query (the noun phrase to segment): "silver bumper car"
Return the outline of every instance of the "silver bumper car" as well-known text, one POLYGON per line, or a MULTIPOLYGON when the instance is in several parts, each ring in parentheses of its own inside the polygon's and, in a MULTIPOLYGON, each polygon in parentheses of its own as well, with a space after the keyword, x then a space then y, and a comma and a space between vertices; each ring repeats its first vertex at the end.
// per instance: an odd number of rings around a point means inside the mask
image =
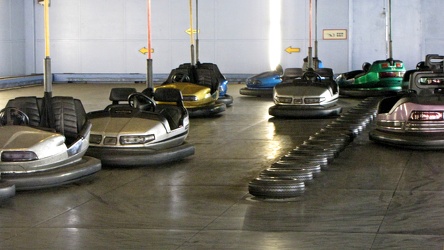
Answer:
POLYGON ((74 182, 93 175, 101 169, 101 163, 98 159, 84 155, 89 145, 91 123, 87 120, 85 111, 80 100, 69 97, 54 97, 47 99, 30 96, 28 97, 19 97, 9 100, 6 106, 0 113, 0 152, 1 156, 0 171, 2 185, 14 185, 16 190, 24 190, 46 188, 74 182))
POLYGON ((342 108, 336 104, 339 97, 339 87, 333 79, 333 73, 331 69, 327 68, 322 68, 315 70, 310 68, 300 77, 283 82, 274 87, 273 96, 275 105, 269 108, 269 115, 276 117, 301 118, 310 118, 330 116, 336 116, 340 114, 342 108))
POLYGON ((183 104, 181 92, 177 89, 167 88, 158 88, 153 95, 151 90, 141 93, 132 88, 115 88, 111 90, 110 99, 113 103, 103 110, 87 113, 92 124, 90 144, 87 154, 101 159, 103 165, 114 166, 137 166, 156 165, 179 160, 194 154, 195 150, 194 146, 185 141, 189 131, 189 118, 188 113, 183 104))

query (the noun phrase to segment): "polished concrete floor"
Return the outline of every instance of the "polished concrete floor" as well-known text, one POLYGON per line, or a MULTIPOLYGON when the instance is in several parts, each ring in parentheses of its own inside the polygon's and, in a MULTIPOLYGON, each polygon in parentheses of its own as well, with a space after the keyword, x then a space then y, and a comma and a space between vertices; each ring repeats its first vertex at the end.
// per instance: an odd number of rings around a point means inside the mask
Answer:
MULTIPOLYGON (((270 98, 245 97, 238 94, 242 84, 229 84, 229 93, 234 96, 234 105, 220 116, 209 118, 192 118, 188 141, 196 146, 196 155, 169 165, 133 168, 105 168, 92 179, 75 184, 43 190, 18 192, 16 196, 0 203, 0 249, 277 249, 444 249, 444 156, 442 152, 405 150, 378 145, 368 140, 368 129, 359 135, 308 187, 302 196, 286 200, 257 199, 248 193, 248 183, 271 164, 334 119, 273 119, 268 114, 268 107, 273 104, 270 98)), ((54 95, 67 95, 80 98, 88 111, 103 109, 108 103, 109 89, 120 84, 59 84, 54 86, 54 95)), ((15 96, 32 95, 42 96, 42 86, 14 90, 0 91, 0 106, 4 106, 7 100, 15 96)), ((339 103, 346 109, 358 104, 362 100, 342 98, 339 103)), ((139 91, 145 87, 141 84, 134 84, 139 91)))

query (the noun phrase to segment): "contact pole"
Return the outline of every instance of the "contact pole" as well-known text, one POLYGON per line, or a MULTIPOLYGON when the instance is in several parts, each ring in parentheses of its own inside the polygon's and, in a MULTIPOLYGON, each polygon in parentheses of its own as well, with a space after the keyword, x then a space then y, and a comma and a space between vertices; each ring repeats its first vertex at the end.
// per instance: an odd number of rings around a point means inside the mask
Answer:
POLYGON ((190 41, 191 59, 191 65, 194 66, 195 64, 194 55, 195 57, 194 44, 193 27, 192 9, 192 0, 189 0, 189 8, 190 14, 189 12, 190 22, 190 41))
POLYGON ((309 3, 309 40, 308 57, 308 68, 313 68, 313 64, 312 39, 312 0, 310 0, 309 3))
POLYGON ((315 36, 314 45, 314 57, 317 58, 318 56, 318 49, 317 32, 317 0, 313 0, 315 1, 315 27, 314 38, 315 36))
POLYGON ((388 58, 393 58, 392 45, 391 25, 391 0, 388 0, 388 4, 387 19, 387 54, 388 58))
POLYGON ((44 94, 42 106, 42 116, 43 126, 47 126, 51 128, 55 128, 55 118, 52 111, 52 75, 51 68, 50 47, 50 43, 49 20, 49 0, 43 0, 44 14, 44 41, 45 47, 44 70, 44 94))
POLYGON ((196 0, 196 47, 195 51, 196 57, 196 62, 199 62, 199 37, 198 39, 199 32, 198 23, 199 25, 198 18, 198 0, 196 0))
POLYGON ((44 89, 45 95, 51 96, 52 90, 52 76, 51 69, 50 48, 50 41, 49 20, 49 1, 51 0, 44 0, 44 32, 45 48, 44 69, 44 89))
POLYGON ((148 48, 147 57, 147 66, 146 83, 148 89, 154 90, 153 77, 153 69, 152 54, 151 33, 151 0, 147 0, 147 50, 148 48))

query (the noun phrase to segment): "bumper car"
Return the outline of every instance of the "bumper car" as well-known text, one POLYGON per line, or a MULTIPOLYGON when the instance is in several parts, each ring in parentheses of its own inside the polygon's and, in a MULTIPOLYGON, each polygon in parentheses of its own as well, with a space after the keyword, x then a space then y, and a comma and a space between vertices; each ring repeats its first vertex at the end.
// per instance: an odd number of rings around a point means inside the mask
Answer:
POLYGON ((246 87, 240 89, 239 92, 241 95, 254 96, 272 96, 274 86, 282 82, 283 70, 282 66, 278 65, 275 70, 269 71, 264 72, 253 76, 246 79, 246 87))
POLYGON ((363 64, 362 70, 356 70, 340 74, 336 79, 339 86, 341 95, 356 97, 358 97, 392 95, 402 90, 403 76, 406 70, 402 61, 390 59, 384 60, 378 60, 371 64, 367 62, 363 64))
POLYGON ((181 65, 177 68, 172 70, 166 81, 155 89, 166 88, 179 89, 183 96, 183 102, 185 107, 188 111, 190 117, 211 116, 225 111, 227 105, 223 102, 218 102, 220 83, 220 77, 216 70, 218 65, 212 64, 206 64, 208 63, 192 65, 189 62, 181 65))
POLYGON ((141 166, 161 164, 179 160, 194 154, 195 147, 185 141, 189 131, 189 119, 187 110, 183 106, 182 96, 179 90, 168 88, 158 88, 152 95, 152 91, 136 92, 135 88, 112 88, 109 99, 113 102, 103 110, 90 112, 87 115, 92 124, 90 140, 90 147, 87 152, 88 155, 101 159, 103 165, 112 166, 141 166))
POLYGON ((387 32, 386 41, 388 55, 386 60, 380 60, 374 61, 371 65, 369 62, 365 62, 362 66, 362 70, 356 70, 340 74, 336 79, 339 86, 341 95, 356 97, 381 96, 394 95, 402 90, 403 81, 403 77, 406 71, 402 61, 393 59, 391 28, 391 1, 387 2, 386 28, 387 32))
POLYGON ((224 78, 223 82, 222 80, 219 89, 219 96, 217 102, 219 103, 223 103, 228 107, 232 106, 233 102, 233 98, 231 95, 227 94, 228 90, 228 81, 224 78))
MULTIPOLYGON (((240 89, 239 92, 241 95, 254 96, 272 96, 274 87, 282 82, 288 81, 301 76, 303 71, 308 68, 307 57, 304 60, 303 68, 286 68, 284 71, 281 65, 278 65, 275 70, 269 71, 264 72, 253 76, 246 79, 246 87, 240 89)), ((316 57, 314 57, 313 60, 315 64, 315 69, 319 68, 323 68, 322 62, 316 57)))
POLYGON ((85 156, 89 143, 91 124, 80 101, 71 97, 58 97, 41 98, 33 96, 26 96, 9 100, 6 106, 0 113, 0 151, 1 155, 0 168, 2 185, 14 185, 16 190, 26 190, 46 188, 75 182, 94 174, 101 169, 101 162, 96 158, 85 156))
POLYGON ((273 98, 275 105, 269 108, 269 115, 276 117, 303 118, 310 118, 330 116, 336 116, 340 114, 342 108, 336 104, 339 96, 339 87, 333 79, 333 71, 329 68, 323 68, 315 70, 310 67, 301 77, 280 84, 275 86, 273 94, 273 98))
POLYGON ((376 120, 376 127, 369 134, 370 140, 380 143, 400 147, 418 149, 444 149, 444 83, 443 62, 444 56, 432 55, 427 55, 425 62, 428 70, 418 70, 411 73, 409 84, 409 91, 402 95, 387 97, 379 102, 376 120))

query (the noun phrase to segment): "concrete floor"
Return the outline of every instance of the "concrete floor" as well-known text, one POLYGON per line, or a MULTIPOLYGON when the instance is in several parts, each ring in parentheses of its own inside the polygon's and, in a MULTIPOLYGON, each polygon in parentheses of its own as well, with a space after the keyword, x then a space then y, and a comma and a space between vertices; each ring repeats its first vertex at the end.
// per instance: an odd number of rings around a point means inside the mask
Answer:
MULTIPOLYGON (((273 119, 268 115, 268 107, 273 105, 271 99, 241 96, 237 93, 243 84, 230 84, 229 93, 234 96, 234 105, 220 116, 209 118, 192 118, 188 141, 196 146, 196 154, 179 162, 161 166, 133 168, 104 168, 92 179, 81 183, 43 190, 18 192, 16 196, 0 204, 0 249, 321 249, 443 249, 444 243, 444 153, 405 150, 378 145, 368 140, 368 129, 355 139, 307 188, 302 197, 286 200, 263 200, 248 194, 248 183, 271 164, 334 119, 291 120, 273 119)), ((54 86, 54 95, 67 95, 80 98, 88 111, 102 109, 109 103, 108 96, 111 87, 122 86, 118 84, 59 84, 54 86)), ((15 96, 32 95, 42 96, 42 86, 14 90, 0 91, 0 106, 4 106, 7 100, 15 96)), ((361 100, 342 98, 339 103, 346 109, 358 104, 361 100)), ((141 84, 135 84, 139 91, 145 87, 141 84)))

